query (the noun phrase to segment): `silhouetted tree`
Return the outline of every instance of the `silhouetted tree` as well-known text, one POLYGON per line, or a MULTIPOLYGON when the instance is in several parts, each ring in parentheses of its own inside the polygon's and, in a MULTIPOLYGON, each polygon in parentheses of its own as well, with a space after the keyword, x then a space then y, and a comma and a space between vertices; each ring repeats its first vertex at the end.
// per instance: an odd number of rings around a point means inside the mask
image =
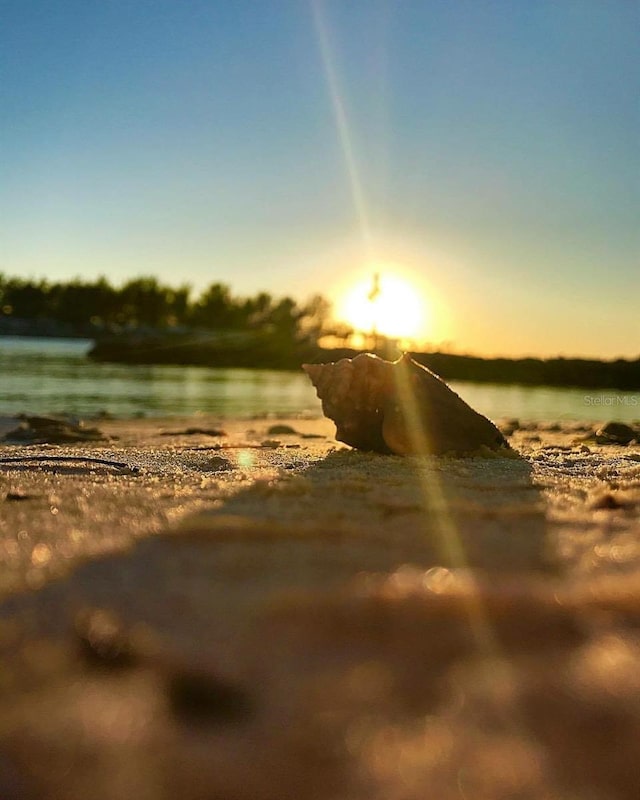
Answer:
POLYGON ((179 325, 215 330, 252 330, 261 337, 262 346, 271 352, 293 353, 301 342, 315 342, 329 324, 330 304, 318 294, 300 307, 291 297, 276 299, 268 292, 260 292, 253 297, 235 298, 226 284, 218 282, 210 285, 195 300, 191 300, 191 288, 186 284, 173 288, 160 284, 153 276, 143 276, 130 280, 119 288, 115 287, 103 276, 92 282, 77 279, 55 283, 8 277, 0 273, 0 307, 2 313, 29 319, 47 318, 72 326, 75 331, 87 330, 91 326, 146 326, 157 328, 179 325))
POLYGON ((188 323, 190 310, 190 300, 191 286, 184 284, 176 289, 169 290, 167 298, 169 314, 167 322, 171 325, 184 325, 188 323))
POLYGON ((328 331, 330 325, 331 311, 331 304, 323 296, 316 294, 309 299, 302 307, 299 322, 300 332, 307 338, 315 340, 328 331))
POLYGON ((228 286, 221 283, 214 283, 208 287, 196 302, 191 313, 190 320, 194 326, 217 330, 227 330, 242 327, 242 320, 243 316, 241 307, 232 297, 228 286))
POLYGON ((2 306, 7 308, 8 312, 17 317, 31 318, 35 319, 47 316, 48 306, 48 287, 45 281, 34 282, 17 278, 11 278, 3 280, 2 295, 2 306))
POLYGON ((125 322, 133 324, 139 324, 157 327, 166 324, 170 313, 169 289, 160 285, 155 277, 140 277, 126 283, 120 291, 121 311, 125 322))
POLYGON ((98 324, 106 324, 118 321, 120 303, 117 291, 102 277, 92 283, 83 282, 77 279, 67 283, 52 284, 49 296, 49 310, 50 316, 59 321, 81 326, 91 323, 98 324))

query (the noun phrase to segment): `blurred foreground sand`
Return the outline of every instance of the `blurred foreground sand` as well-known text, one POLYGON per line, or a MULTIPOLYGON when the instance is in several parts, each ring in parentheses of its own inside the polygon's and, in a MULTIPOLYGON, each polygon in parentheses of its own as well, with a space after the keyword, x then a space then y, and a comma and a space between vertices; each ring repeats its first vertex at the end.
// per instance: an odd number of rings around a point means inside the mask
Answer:
POLYGON ((637 798, 640 793, 640 669, 640 446, 595 445, 585 427, 527 425, 509 439, 521 458, 403 458, 360 453, 336 443, 328 420, 191 420, 98 421, 106 441, 63 445, 4 444, 0 457, 31 459, 0 463, 0 798, 217 798, 228 800, 487 798, 637 798))

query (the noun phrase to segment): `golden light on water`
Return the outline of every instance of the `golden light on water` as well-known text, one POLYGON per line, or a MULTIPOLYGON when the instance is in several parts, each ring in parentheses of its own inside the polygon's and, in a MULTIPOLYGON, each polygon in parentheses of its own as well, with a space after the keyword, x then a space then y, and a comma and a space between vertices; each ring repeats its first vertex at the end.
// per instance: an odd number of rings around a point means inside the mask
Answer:
POLYGON ((373 334, 415 343, 424 341, 429 334, 431 312, 428 299, 420 286, 396 272, 374 268, 368 277, 360 280, 345 290, 336 307, 336 316, 355 330, 367 334, 373 334))

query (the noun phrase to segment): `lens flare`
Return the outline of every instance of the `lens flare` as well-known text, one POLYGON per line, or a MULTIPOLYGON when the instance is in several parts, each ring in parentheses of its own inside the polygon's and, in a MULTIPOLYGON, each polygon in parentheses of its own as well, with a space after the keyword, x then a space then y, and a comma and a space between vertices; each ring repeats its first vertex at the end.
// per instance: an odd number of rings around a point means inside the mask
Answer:
POLYGON ((338 317, 358 332, 371 333, 395 339, 417 341, 425 338, 429 315, 427 299, 419 288, 395 273, 375 273, 374 280, 363 280, 345 292, 337 310, 338 317))

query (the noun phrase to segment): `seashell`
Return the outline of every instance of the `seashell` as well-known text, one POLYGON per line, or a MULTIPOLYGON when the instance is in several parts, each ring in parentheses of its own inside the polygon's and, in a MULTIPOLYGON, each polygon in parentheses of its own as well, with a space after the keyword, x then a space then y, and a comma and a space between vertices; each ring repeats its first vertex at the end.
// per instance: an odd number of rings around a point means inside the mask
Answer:
POLYGON ((406 354, 393 363, 369 353, 363 353, 354 358, 326 364, 304 364, 303 368, 316 388, 325 415, 336 423, 336 439, 359 449, 403 455, 420 454, 469 453, 483 447, 492 449, 509 448, 507 441, 495 425, 468 405, 439 377, 406 354))

